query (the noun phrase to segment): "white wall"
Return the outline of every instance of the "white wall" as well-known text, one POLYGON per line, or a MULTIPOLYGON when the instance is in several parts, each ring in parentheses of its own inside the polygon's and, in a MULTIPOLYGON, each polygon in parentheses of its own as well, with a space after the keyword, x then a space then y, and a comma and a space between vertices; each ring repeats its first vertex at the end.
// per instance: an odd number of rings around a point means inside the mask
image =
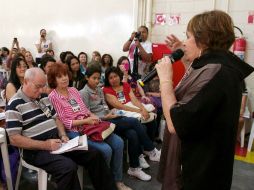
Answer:
MULTIPOLYGON (((164 25, 153 25, 152 28, 151 40, 154 42, 163 43, 167 34, 173 33, 178 37, 183 40, 186 38, 185 33, 186 27, 188 22, 192 16, 198 13, 208 10, 218 9, 226 11, 233 18, 234 24, 242 29, 247 41, 247 48, 245 61, 254 67, 254 24, 248 24, 247 21, 249 11, 254 11, 254 0, 153 0, 153 12, 152 17, 154 22, 156 13, 164 13, 168 15, 173 14, 180 14, 181 19, 179 25, 175 25, 169 26, 168 24, 164 25)), ((254 97, 254 72, 246 79, 248 87, 252 90, 252 96, 254 97)), ((235 34, 239 36, 239 32, 237 30, 235 34)), ((253 98, 252 103, 254 106, 254 100, 253 98)))
POLYGON ((72 0, 44 0, 40 1, 36 0, 10 0, 6 1, 1 1, 0 34, 0 46, 6 46, 10 48, 13 38, 13 37, 17 37, 20 43, 20 45, 25 47, 35 55, 36 49, 34 45, 35 41, 39 39, 39 32, 41 28, 45 28, 49 32, 47 37, 53 41, 53 46, 57 56, 62 51, 70 50, 77 54, 81 51, 85 51, 91 55, 92 51, 97 50, 102 53, 108 53, 112 54, 116 62, 119 56, 123 55, 122 48, 123 44, 129 37, 134 28, 134 18, 137 13, 135 13, 134 4, 137 4, 136 0, 72 0))

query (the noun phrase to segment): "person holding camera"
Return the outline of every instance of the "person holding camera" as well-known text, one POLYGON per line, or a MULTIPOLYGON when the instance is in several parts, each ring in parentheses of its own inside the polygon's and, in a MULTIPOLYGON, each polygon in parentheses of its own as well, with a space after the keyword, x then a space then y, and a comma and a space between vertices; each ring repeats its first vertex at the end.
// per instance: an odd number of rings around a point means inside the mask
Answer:
POLYGON ((140 26, 138 30, 138 32, 132 32, 131 36, 128 40, 123 46, 123 51, 125 52, 129 51, 129 53, 128 57, 130 61, 131 71, 133 73, 134 60, 135 50, 138 55, 138 65, 138 74, 142 76, 144 75, 144 70, 146 66, 146 64, 151 62, 152 60, 152 43, 146 39, 148 39, 148 28, 145 26, 140 26))
POLYGON ((8 71, 11 69, 11 66, 13 58, 20 52, 19 42, 17 38, 15 37, 14 37, 12 42, 12 46, 11 47, 8 55, 6 60, 5 61, 3 65, 3 68, 8 71))
POLYGON ((50 40, 46 39, 46 36, 47 34, 45 29, 41 29, 40 32, 40 39, 37 41, 36 41, 35 45, 37 49, 36 61, 37 65, 40 64, 40 61, 42 57, 46 52, 46 51, 50 49, 51 51, 52 49, 52 42, 50 40))

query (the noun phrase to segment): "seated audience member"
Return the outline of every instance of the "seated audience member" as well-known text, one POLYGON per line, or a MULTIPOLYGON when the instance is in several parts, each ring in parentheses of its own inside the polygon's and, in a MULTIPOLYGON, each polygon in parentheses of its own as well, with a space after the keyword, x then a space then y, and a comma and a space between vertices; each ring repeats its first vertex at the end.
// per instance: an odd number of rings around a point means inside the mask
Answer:
POLYGON ((26 61, 29 67, 29 68, 36 67, 37 67, 37 64, 36 64, 30 51, 26 51, 24 55, 26 61))
POLYGON ((45 56, 42 56, 41 60, 40 67, 45 73, 46 75, 53 64, 54 65, 56 62, 56 61, 52 56, 48 55, 43 55, 45 56))
POLYGON ((55 112, 47 96, 41 92, 46 85, 46 77, 43 71, 39 68, 31 68, 26 71, 23 85, 9 102, 6 108, 6 123, 7 131, 11 144, 15 146, 23 149, 23 159, 30 164, 43 169, 48 173, 50 173, 55 180, 59 190, 66 189, 70 190, 75 189, 81 189, 78 179, 77 172, 77 165, 83 166, 88 170, 93 184, 96 190, 100 190, 104 189, 111 190, 116 188, 112 178, 111 173, 101 154, 95 150, 81 151, 73 151, 61 154, 52 154, 49 152, 59 149, 62 143, 68 141, 63 125, 57 117, 55 112))
POLYGON ((12 63, 11 67, 11 71, 9 80, 6 87, 5 93, 6 97, 6 101, 9 102, 9 101, 17 91, 22 85, 24 81, 25 71, 27 70, 28 66, 25 60, 21 58, 16 58, 12 63))
POLYGON ((85 83, 85 78, 83 74, 81 72, 80 68, 80 64, 79 59, 75 56, 69 56, 66 61, 66 63, 68 66, 70 73, 71 71, 71 76, 72 76, 69 82, 69 86, 71 87, 75 87, 77 90, 81 90, 84 87, 85 83))
MULTIPOLYGON (((47 75, 51 67, 55 64, 56 64, 56 60, 53 57, 46 54, 43 57, 42 55, 40 67, 44 72, 47 78, 47 75)), ((49 94, 52 90, 48 85, 48 83, 44 89, 44 93, 49 94)))
POLYGON ((20 47, 20 53, 24 54, 22 55, 25 56, 25 54, 27 51, 25 47, 20 47))
POLYGON ((129 84, 125 82, 121 82, 122 80, 122 75, 121 70, 115 67, 111 67, 106 70, 105 77, 105 85, 103 89, 105 96, 106 100, 111 107, 122 110, 139 113, 145 121, 149 119, 150 120, 151 119, 151 121, 144 124, 147 126, 147 132, 149 136, 152 141, 155 139, 155 135, 158 127, 155 118, 150 119, 150 115, 143 105, 135 96, 129 84), (139 108, 135 108, 125 105, 125 104, 130 102, 130 103, 139 108))
POLYGON ((122 71, 123 75, 122 83, 123 82, 127 82, 130 86, 134 94, 137 98, 141 100, 145 103, 150 103, 150 99, 146 96, 144 91, 143 89, 131 75, 130 68, 130 63, 128 57, 124 56, 123 56, 121 57, 120 57, 117 63, 117 68, 118 68, 122 71))
POLYGON ((68 51, 64 52, 66 53, 64 59, 64 63, 66 63, 67 59, 70 57, 76 56, 72 53, 74 52, 68 51))
POLYGON ((97 51, 93 51, 92 55, 92 59, 90 63, 89 62, 88 66, 93 65, 95 65, 93 64, 97 65, 101 67, 101 54, 97 51))
POLYGON ((92 61, 101 62, 101 54, 97 51, 93 51, 92 56, 92 61))
MULTIPOLYGON (((5 90, 8 80, 7 82, 7 76, 2 72, 0 72, 0 92, 2 92, 2 90, 5 90)), ((2 63, 3 65, 2 60, 0 57, 0 66, 2 70, 2 63)))
POLYGON ((40 63, 40 61, 43 55, 47 53, 45 52, 49 49, 53 50, 52 49, 52 42, 50 40, 46 39, 46 37, 47 33, 45 29, 41 29, 40 32, 40 38, 39 40, 35 42, 35 45, 37 50, 36 61, 37 65, 41 64, 40 63))
POLYGON ((83 52, 81 52, 78 54, 78 58, 80 62, 80 68, 83 75, 85 75, 86 70, 88 63, 88 58, 87 53, 83 52))
MULTIPOLYGON (((156 109, 157 118, 156 119, 158 125, 160 124, 163 113, 162 106, 161 96, 160 89, 160 84, 158 76, 155 76, 152 80, 145 84, 145 85, 143 88, 146 95, 149 99, 151 104, 153 104, 156 109)), ((151 64, 148 69, 148 72, 151 72, 155 65, 153 64, 151 64)), ((159 135, 159 127, 156 131, 156 135, 154 136, 158 137, 159 135)))
POLYGON ((1 50, 1 55, 2 63, 5 64, 8 56, 10 53, 9 49, 6 47, 2 47, 1 50))
POLYGON ((55 50, 49 49, 47 51, 46 49, 46 54, 52 56, 53 58, 55 54, 54 51, 55 50))
POLYGON ((102 73, 105 73, 106 69, 113 66, 113 59, 111 55, 109 54, 104 54, 102 57, 101 61, 102 69, 102 73))
POLYGON ((61 59, 57 62, 61 63, 65 63, 66 52, 61 52, 59 56, 60 58, 61 59))
POLYGON ((101 69, 96 66, 91 66, 87 68, 86 77, 87 83, 85 87, 80 91, 81 96, 83 100, 92 113, 96 114, 100 119, 108 121, 116 125, 115 133, 120 136, 128 139, 128 150, 130 161, 130 167, 127 172, 130 176, 134 176, 144 181, 148 181, 152 177, 141 170, 149 167, 142 153, 142 148, 144 148, 145 152, 149 155, 149 159, 153 161, 159 161, 159 153, 150 140, 145 131, 144 127, 136 118, 128 117, 123 117, 116 114, 113 110, 109 111, 108 105, 106 104, 104 96, 102 89, 98 86, 100 78, 101 69))
MULTIPOLYGON (((68 71, 68 67, 63 64, 57 63, 53 66, 52 66, 48 74, 48 82, 50 87, 54 90, 49 94, 49 98, 65 128, 66 128, 67 134, 71 139, 79 135, 80 130, 81 130, 85 127, 97 127, 100 121, 98 117, 91 113, 86 107, 77 89, 72 87, 68 87, 70 74, 68 71)), ((97 142, 90 139, 88 141, 88 146, 102 152, 109 166, 111 166, 117 186, 123 187, 122 178, 123 142, 121 138, 113 133, 102 142, 97 142)))
POLYGON ((100 87, 104 86, 105 78, 105 73, 106 69, 113 66, 113 59, 111 55, 109 54, 105 54, 102 56, 101 63, 101 71, 102 69, 101 76, 100 85, 98 86, 102 86, 100 87))
MULTIPOLYGON (((18 54, 20 50, 19 43, 17 39, 18 38, 14 38, 12 44, 12 46, 5 62, 5 67, 6 65, 5 69, 8 70, 10 70, 12 61, 13 61, 14 57, 18 54)), ((25 57, 24 56, 24 55, 20 53, 19 56, 25 57)))

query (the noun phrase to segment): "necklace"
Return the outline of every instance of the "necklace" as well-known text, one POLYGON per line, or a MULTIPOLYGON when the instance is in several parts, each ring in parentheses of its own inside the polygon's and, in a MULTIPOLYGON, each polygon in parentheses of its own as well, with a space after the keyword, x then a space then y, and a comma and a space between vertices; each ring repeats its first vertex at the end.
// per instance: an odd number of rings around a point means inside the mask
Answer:
POLYGON ((191 68, 193 62, 191 63, 190 64, 184 74, 182 78, 175 88, 175 90, 179 87, 182 82, 188 77, 192 70, 192 66, 191 68))

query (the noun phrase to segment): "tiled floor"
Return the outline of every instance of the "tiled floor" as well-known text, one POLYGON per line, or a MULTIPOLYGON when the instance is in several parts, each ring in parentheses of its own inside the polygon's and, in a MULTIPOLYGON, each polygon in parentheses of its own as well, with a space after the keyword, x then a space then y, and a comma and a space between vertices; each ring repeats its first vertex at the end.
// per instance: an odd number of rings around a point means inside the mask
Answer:
MULTIPOLYGON (((234 166, 233 179, 232 186, 231 190, 253 190, 254 188, 254 164, 252 164, 237 160, 235 160, 234 166)), ((145 171, 152 176, 152 180, 148 182, 144 182, 129 176, 126 174, 128 167, 128 165, 125 160, 124 165, 124 174, 123 179, 124 183, 131 187, 134 190, 160 190, 161 186, 159 182, 157 181, 156 177, 158 169, 158 162, 156 162, 148 161, 151 167, 145 171)), ((37 188, 37 183, 36 179, 31 179, 31 175, 26 177, 23 175, 21 179, 19 189, 22 190, 36 190, 37 188)), ((84 189, 87 190, 91 190, 93 189, 89 179, 88 178, 88 174, 85 174, 85 185, 84 189)), ((54 184, 50 181, 48 184, 48 190, 54 190, 54 184)), ((251 154, 254 153, 252 150, 251 154)))
MULTIPOLYGON (((254 188, 254 165, 252 164, 245 163, 241 161, 235 161, 234 170, 233 181, 231 190, 253 190, 254 188)), ((132 178, 124 174, 124 182, 135 190, 160 190, 161 186, 156 179, 155 175, 156 177, 158 167, 158 163, 153 162, 149 162, 151 166, 151 168, 147 170, 147 173, 151 174, 153 177, 151 181, 147 182, 143 182, 134 178, 132 178)), ((35 190, 37 189, 37 185, 36 181, 32 182, 27 180, 27 179, 22 178, 20 185, 20 189, 22 190, 26 190, 31 189, 35 190)), ((48 189, 52 190, 54 189, 53 185, 49 181, 48 185, 48 189)), ((86 185, 84 190, 89 190, 93 189, 90 185, 86 185)), ((86 184, 89 183, 86 179, 86 184)))

